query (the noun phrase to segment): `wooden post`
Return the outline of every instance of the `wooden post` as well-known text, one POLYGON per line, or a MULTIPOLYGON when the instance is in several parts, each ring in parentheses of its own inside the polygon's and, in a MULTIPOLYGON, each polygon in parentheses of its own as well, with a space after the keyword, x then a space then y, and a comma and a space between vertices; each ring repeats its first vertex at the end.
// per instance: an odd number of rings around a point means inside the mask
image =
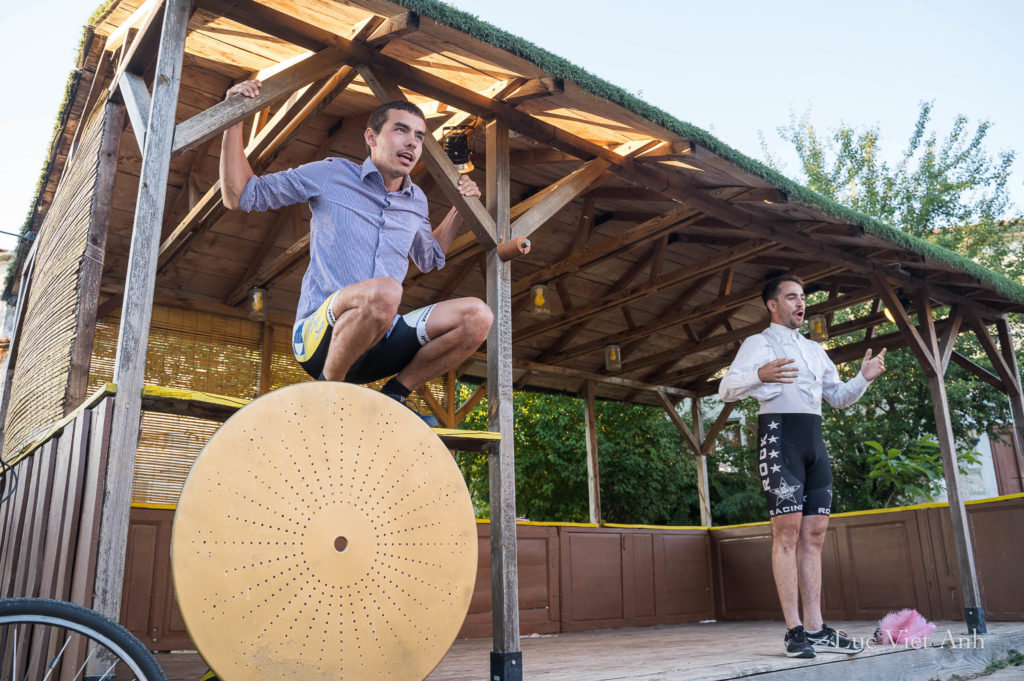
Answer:
POLYGON ((585 423, 589 511, 590 523, 600 524, 602 520, 600 490, 600 482, 595 401, 595 383, 588 379, 585 383, 584 401, 585 405, 585 423))
POLYGON ((115 620, 119 617, 133 473, 141 419, 141 401, 153 300, 158 251, 189 9, 190 0, 166 0, 142 162, 113 380, 118 386, 112 425, 97 563, 103 567, 97 571, 93 595, 93 608, 115 620))
POLYGON ((1021 384, 1020 372, 1014 351, 1013 343, 1006 315, 1002 315, 996 322, 1000 351, 1016 385, 1016 392, 1007 385, 1007 392, 1010 402, 1013 424, 1014 445, 1019 460, 1020 470, 1024 471, 1024 389, 1021 384))
POLYGON ((691 411, 694 434, 702 444, 701 450, 696 458, 697 480, 701 525, 709 528, 712 524, 712 518, 710 506, 709 484, 707 458, 704 452, 707 451, 706 435, 704 429, 701 401, 699 397, 692 397, 691 402, 691 411))
MULTIPOLYGON (((522 677, 522 659, 519 640, 517 557, 517 540, 515 518, 515 492, 513 388, 511 309, 511 263, 500 259, 495 248, 487 249, 487 299, 494 317, 487 342, 488 428, 501 434, 501 441, 492 448, 489 458, 489 476, 491 523, 491 557, 493 649, 491 655, 491 681, 520 681, 522 677)), ((492 240, 500 244, 510 238, 510 170, 508 125, 503 119, 495 118, 486 122, 486 206, 498 229, 492 240)))
POLYGON ((972 541, 961 491, 958 465, 944 379, 941 375, 929 375, 928 380, 936 421, 936 427, 943 464, 948 502, 961 577, 965 615, 968 630, 980 634, 987 632, 974 559, 972 541))
POLYGON ((124 125, 125 107, 109 101, 104 106, 104 117, 94 189, 83 261, 79 277, 79 303, 75 326, 76 332, 71 352, 71 363, 65 399, 65 414, 70 413, 87 398, 88 382, 97 317, 101 278, 111 210, 121 134, 124 125))
POLYGON ((886 304, 893 311, 898 326, 908 340, 926 375, 932 399, 936 425, 936 432, 942 457, 949 509, 961 580, 966 622, 969 631, 982 634, 987 632, 973 552, 971 535, 960 487, 959 468, 942 366, 942 357, 933 319, 930 298, 926 290, 915 297, 918 326, 914 326, 886 280, 879 276, 874 279, 886 304))

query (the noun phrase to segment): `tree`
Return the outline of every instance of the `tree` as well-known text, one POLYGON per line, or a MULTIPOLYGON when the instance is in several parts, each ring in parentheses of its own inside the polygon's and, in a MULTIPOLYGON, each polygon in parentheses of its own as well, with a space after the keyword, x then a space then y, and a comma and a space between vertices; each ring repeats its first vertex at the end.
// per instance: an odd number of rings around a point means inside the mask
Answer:
MULTIPOLYGON (((598 400, 596 406, 602 511, 604 521, 633 524, 693 525, 698 517, 696 473, 693 457, 683 450, 679 434, 660 408, 598 400)), ((575 397, 516 391, 514 403, 517 514, 532 520, 586 522, 589 518, 583 401, 575 397)), ((489 516, 487 458, 484 454, 462 453, 455 455, 466 478, 478 517, 489 516)), ((460 428, 486 429, 486 398, 467 418, 460 428)), ((470 393, 469 386, 460 386, 464 397, 470 393)))

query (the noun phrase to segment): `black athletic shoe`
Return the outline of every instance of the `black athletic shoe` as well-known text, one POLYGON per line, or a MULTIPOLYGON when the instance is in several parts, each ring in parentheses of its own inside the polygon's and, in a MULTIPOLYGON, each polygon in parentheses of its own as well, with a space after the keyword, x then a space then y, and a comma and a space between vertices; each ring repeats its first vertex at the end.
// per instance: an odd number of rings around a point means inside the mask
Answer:
POLYGON ((855 654, 863 650, 863 644, 848 637, 845 632, 836 630, 823 623, 820 632, 805 632, 806 638, 816 652, 855 654))
POLYGON ((787 656, 798 658, 815 658, 815 650, 808 641, 804 627, 799 625, 787 631, 784 640, 787 656))
POLYGON ((401 395, 384 393, 384 394, 406 406, 431 428, 439 428, 439 421, 434 415, 421 413, 414 404, 409 403, 401 395))

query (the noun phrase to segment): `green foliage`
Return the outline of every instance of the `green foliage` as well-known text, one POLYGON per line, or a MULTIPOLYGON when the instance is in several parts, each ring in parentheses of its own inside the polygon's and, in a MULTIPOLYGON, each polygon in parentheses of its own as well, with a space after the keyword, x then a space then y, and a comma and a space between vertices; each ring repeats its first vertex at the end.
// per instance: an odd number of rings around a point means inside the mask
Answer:
MULTIPOLYGON (((693 458, 682 452, 679 434, 661 409, 598 400, 596 407, 603 521, 632 524, 692 525, 699 521, 693 458)), ((539 521, 587 522, 589 518, 583 403, 579 398, 517 391, 514 402, 517 515, 539 521)), ((489 516, 487 456, 482 454, 460 453, 456 458, 466 478, 478 517, 489 516)), ((486 429, 486 398, 459 427, 471 429, 486 429)), ((463 399, 471 392, 468 386, 460 386, 463 399)))
MULTIPOLYGON (((1014 233, 1020 231, 1020 222, 1003 220, 1013 209, 1007 189, 1016 152, 1007 150, 991 156, 984 145, 992 123, 984 120, 972 128, 966 116, 956 116, 948 133, 941 136, 930 127, 933 102, 922 102, 913 133, 895 165, 883 159, 880 130, 876 127, 859 130, 843 125, 822 140, 807 114, 792 117, 788 126, 778 128, 779 135, 792 146, 800 160, 803 184, 827 197, 917 237, 928 240, 996 270, 1010 269, 1005 273, 1019 280, 1024 270, 1024 248, 1014 233)), ((779 161, 762 142, 768 164, 778 170, 779 161)))
MULTIPOLYGON (((932 500, 942 489, 943 467, 939 443, 929 434, 913 443, 904 451, 894 448, 885 448, 878 442, 869 440, 864 443, 873 452, 867 457, 871 470, 868 476, 875 483, 877 492, 885 497, 884 507, 909 504, 920 499, 932 500)), ((979 464, 981 456, 976 452, 958 452, 961 473, 967 473, 964 463, 979 464)))

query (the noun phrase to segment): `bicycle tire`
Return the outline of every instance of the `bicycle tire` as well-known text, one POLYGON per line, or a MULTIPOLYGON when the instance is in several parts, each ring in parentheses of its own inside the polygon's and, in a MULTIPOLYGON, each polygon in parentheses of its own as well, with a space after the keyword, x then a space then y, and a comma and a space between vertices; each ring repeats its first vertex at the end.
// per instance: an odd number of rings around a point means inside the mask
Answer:
POLYGON ((32 681, 74 679, 93 681, 167 681, 164 673, 151 652, 122 625, 97 612, 73 603, 39 598, 0 599, 0 681, 32 681), (99 670, 93 669, 89 664, 103 660, 99 670), (56 632, 63 634, 54 638, 56 632))

